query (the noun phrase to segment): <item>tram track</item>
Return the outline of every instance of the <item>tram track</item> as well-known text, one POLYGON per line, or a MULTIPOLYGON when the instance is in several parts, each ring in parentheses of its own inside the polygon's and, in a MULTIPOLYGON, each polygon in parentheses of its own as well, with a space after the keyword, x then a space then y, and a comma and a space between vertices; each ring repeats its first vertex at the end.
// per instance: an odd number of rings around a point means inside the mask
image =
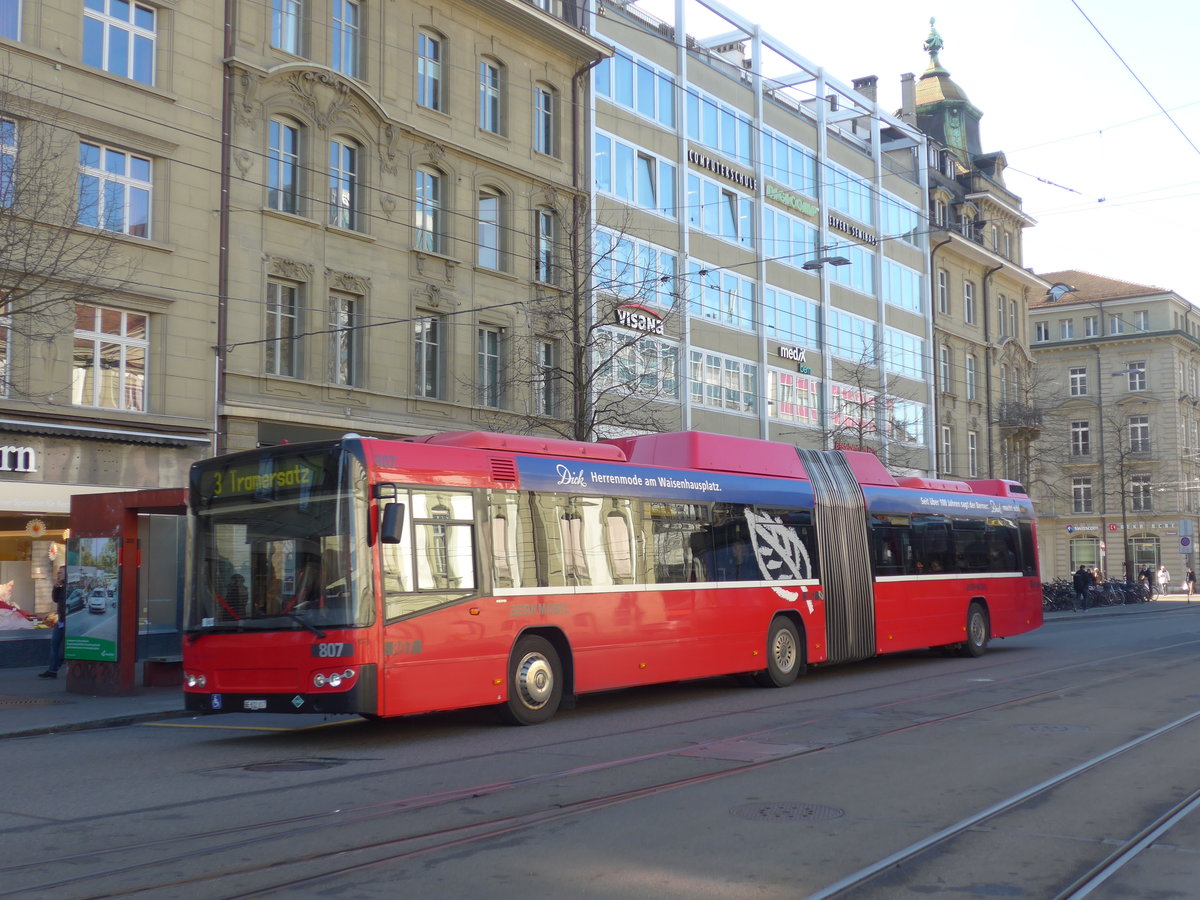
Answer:
MULTIPOLYGON (((1200 642, 1184 641, 1151 650, 1142 650, 988 680, 989 689, 1074 672, 1080 677, 1065 683, 893 727, 879 728, 851 737, 780 754, 761 761, 724 766, 711 772, 580 799, 559 806, 468 823, 460 827, 397 836, 393 839, 333 848, 328 852, 281 859, 278 853, 261 863, 176 881, 150 879, 143 886, 120 889, 122 895, 169 892, 190 886, 207 889, 232 878, 247 878, 275 868, 271 887, 237 890, 227 896, 254 896, 414 857, 496 839, 547 823, 585 815, 622 803, 742 774, 792 760, 1000 710, 1042 701, 1049 696, 1088 689, 1102 689, 1109 680, 1154 672, 1173 663, 1162 656, 1165 649, 1186 649, 1200 642), (279 880, 284 871, 373 853, 376 857, 351 864, 324 866, 319 874, 279 880), (1117 661, 1136 661, 1152 653, 1153 659, 1130 670, 1113 671, 1117 661), (1106 668, 1105 677, 1092 677, 1095 668, 1106 668)), ((169 836, 55 858, 55 864, 110 858, 115 863, 78 875, 0 891, 0 896, 55 895, 88 882, 142 874, 200 857, 284 842, 320 829, 347 828, 414 811, 425 810, 624 767, 701 748, 705 743, 690 742, 641 754, 532 774, 526 778, 467 786, 448 791, 394 799, 348 809, 246 823, 226 828, 169 836), (151 856, 121 864, 115 860, 129 854, 151 856), (173 846, 204 844, 181 852, 169 852, 173 846)), ((975 683, 871 704, 857 713, 883 712, 977 690, 985 685, 975 683)), ((707 744, 767 738, 781 731, 828 722, 839 715, 825 713, 800 721, 715 738, 707 744)), ((862 688, 774 705, 773 709, 827 702, 878 688, 862 688)), ((0 866, 7 882, 23 871, 46 867, 47 859, 0 866)), ((747 713, 744 709, 684 721, 722 720, 747 713)), ((349 776, 355 779, 378 779, 384 772, 349 776)), ((146 810, 126 810, 112 816, 128 818, 146 810)), ((71 896, 105 896, 114 894, 84 892, 71 896)), ((649 733, 662 725, 635 730, 649 733)), ((1171 727, 1200 716, 1197 712, 1171 727)), ((913 681, 944 676, 944 672, 913 681)))
MULTIPOLYGON (((405 797, 348 809, 253 822, 222 829, 194 832, 0 868, 9 877, 35 867, 44 871, 60 869, 62 863, 108 858, 114 863, 82 874, 0 891, 0 896, 53 896, 88 883, 143 874, 117 892, 82 892, 69 896, 96 897, 179 892, 190 887, 211 896, 247 897, 287 890, 431 853, 445 852, 511 835, 564 819, 585 816, 622 803, 740 775, 813 754, 824 753, 999 710, 1035 703, 1057 694, 1104 687, 1108 680, 1150 673, 1172 664, 1160 647, 1150 651, 1133 651, 1108 658, 1064 665, 985 682, 992 688, 1074 672, 1081 676, 1073 681, 893 727, 874 729, 849 738, 782 753, 765 760, 723 766, 715 771, 582 798, 555 806, 473 821, 459 826, 334 847, 326 852, 289 857, 271 853, 260 863, 231 867, 185 879, 168 879, 150 873, 187 861, 290 841, 315 830, 348 829, 405 813, 442 807, 633 765, 704 746, 694 741, 645 753, 533 774, 523 778, 475 785, 431 794, 405 797), (253 881, 270 869, 275 870, 267 886, 232 887, 231 881, 253 881), (1116 661, 1135 661, 1152 652, 1154 659, 1131 670, 1112 671, 1116 661), (171 852, 172 846, 202 844, 180 852, 171 852), (1100 679, 1089 674, 1098 667, 1109 671, 1100 679), (121 863, 119 857, 153 856, 121 863), (320 866, 318 873, 295 871, 320 866), (370 858, 346 863, 350 856, 370 858)), ((879 712, 967 693, 986 685, 977 684, 884 701, 857 712, 879 712)), ((827 712, 806 720, 714 738, 710 744, 741 740, 761 740, 786 729, 827 722, 837 715, 827 712)), ((879 689, 875 687, 799 699, 781 706, 802 706, 879 689)), ((1144 741, 1200 717, 1199 711, 1138 740, 1144 741)), ((741 710, 697 719, 722 720, 747 714, 741 710)), ((1182 641, 1170 646, 1176 650, 1194 646, 1198 641, 1182 641)), ((1109 756, 1125 752, 1130 746, 1114 747, 1109 756)), ((129 817, 138 811, 125 811, 114 816, 129 817)), ((353 778, 380 778, 376 772, 353 778)), ((637 730, 650 732, 662 725, 637 730)))

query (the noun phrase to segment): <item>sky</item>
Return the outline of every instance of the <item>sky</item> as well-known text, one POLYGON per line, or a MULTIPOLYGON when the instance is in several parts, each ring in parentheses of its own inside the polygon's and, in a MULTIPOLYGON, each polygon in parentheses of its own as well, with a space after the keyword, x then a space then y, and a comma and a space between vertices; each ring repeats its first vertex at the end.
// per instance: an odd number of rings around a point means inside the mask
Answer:
MULTIPOLYGON (((924 46, 932 17, 944 43, 938 59, 981 115, 981 150, 1006 154, 1005 186, 1023 199, 1023 210, 1038 223, 1024 234, 1024 265, 1038 273, 1077 269, 1120 280, 1169 289, 1200 306, 1200 217, 1192 215, 1200 206, 1200 3, 1190 0, 1015 0, 999 3, 934 0, 860 0, 852 4, 795 0, 722 0, 726 5, 846 85, 859 76, 878 75, 878 102, 889 113, 900 109, 900 77, 909 71, 919 77, 930 65, 924 46)), ((668 21, 673 20, 674 0, 637 0, 637 5, 668 21)), ((689 32, 701 36, 718 33, 700 13, 689 12, 689 32)))

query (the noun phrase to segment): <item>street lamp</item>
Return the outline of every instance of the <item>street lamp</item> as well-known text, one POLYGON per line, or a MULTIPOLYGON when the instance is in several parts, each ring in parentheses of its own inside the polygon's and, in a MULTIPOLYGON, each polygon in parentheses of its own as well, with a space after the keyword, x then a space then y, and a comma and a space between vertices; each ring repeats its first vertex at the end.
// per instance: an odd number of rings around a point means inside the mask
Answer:
POLYGON ((805 261, 802 265, 802 269, 810 271, 819 270, 826 264, 836 266, 845 266, 851 264, 851 260, 843 256, 829 255, 825 255, 805 261))

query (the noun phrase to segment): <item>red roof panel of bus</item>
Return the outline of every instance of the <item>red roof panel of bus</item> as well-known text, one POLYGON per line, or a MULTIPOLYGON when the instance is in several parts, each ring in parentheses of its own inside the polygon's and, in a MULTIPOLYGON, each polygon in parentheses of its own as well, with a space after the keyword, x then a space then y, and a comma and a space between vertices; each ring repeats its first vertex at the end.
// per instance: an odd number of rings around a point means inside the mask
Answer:
MULTIPOLYGON (((645 435, 614 439, 606 442, 621 448, 630 462, 638 464, 719 472, 789 478, 807 479, 807 474, 794 446, 786 443, 693 431, 645 435)), ((873 454, 846 450, 843 454, 860 484, 870 485, 896 486, 896 481, 873 454)))
POLYGON ((524 435, 515 435, 477 431, 461 431, 435 434, 405 439, 410 442, 451 446, 463 448, 499 451, 516 454, 557 456, 572 458, 584 458, 622 462, 626 461, 626 457, 618 447, 605 443, 592 443, 524 435))

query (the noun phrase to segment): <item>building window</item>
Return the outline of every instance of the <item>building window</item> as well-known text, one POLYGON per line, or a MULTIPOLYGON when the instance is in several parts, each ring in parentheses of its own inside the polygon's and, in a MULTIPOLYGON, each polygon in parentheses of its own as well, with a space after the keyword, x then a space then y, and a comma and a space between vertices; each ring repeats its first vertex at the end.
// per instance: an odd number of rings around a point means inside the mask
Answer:
POLYGON ((273 119, 269 125, 269 140, 267 184, 268 194, 268 207, 290 213, 299 213, 300 141, 300 128, 287 122, 273 119))
POLYGON ((1090 423, 1085 420, 1071 421, 1071 457, 1077 457, 1090 456, 1090 423))
POLYGON ((740 276, 728 270, 708 266, 697 261, 689 261, 688 296, 690 313, 694 316, 712 320, 746 330, 753 329, 755 324, 756 284, 753 279, 740 276))
POLYGON ((494 327, 479 327, 477 331, 477 384, 479 405, 498 409, 501 405, 501 349, 502 329, 494 327))
POLYGON ((967 436, 968 477, 974 478, 978 476, 979 472, 978 459, 978 433, 974 431, 968 431, 967 436))
POLYGON ((977 361, 975 355, 969 354, 964 357, 966 399, 971 400, 976 400, 978 387, 977 368, 977 361))
POLYGON ((973 282, 969 281, 964 281, 963 285, 964 301, 964 321, 968 324, 974 324, 976 320, 975 295, 975 286, 973 282))
POLYGON ((72 376, 72 403, 79 406, 146 412, 145 397, 148 349, 148 319, 146 315, 77 303, 72 376))
POLYGON ((329 187, 330 197, 329 224, 337 227, 355 230, 359 230, 359 200, 358 149, 355 145, 338 140, 331 140, 329 146, 329 187))
POLYGON ((1092 480, 1089 476, 1072 477, 1072 512, 1078 514, 1093 513, 1093 503, 1092 480))
POLYGON ((821 425, 820 381, 816 378, 773 368, 768 368, 768 417, 772 419, 816 428, 821 425))
POLYGON ((1120 314, 1110 314, 1109 319, 1109 335, 1118 335, 1124 333, 1125 329, 1125 324, 1124 320, 1120 314))
POLYGON ((1035 341, 1040 342, 1045 342, 1050 340, 1050 330, 1049 323, 1045 322, 1037 322, 1035 326, 1035 341))
POLYGON ((417 249, 440 253, 444 251, 444 240, 442 232, 442 175, 435 170, 427 169, 418 169, 415 178, 415 245, 417 249))
POLYGON ((646 335, 612 329, 601 329, 597 335, 597 384, 601 390, 616 392, 623 396, 636 396, 657 401, 677 401, 679 393, 679 353, 677 344, 646 335))
POLYGON ((556 340, 540 339, 535 342, 534 377, 534 411, 536 415, 547 416, 554 416, 558 414, 557 394, 558 372, 558 350, 556 340))
POLYGON ((674 188, 676 168, 673 164, 633 145, 597 132, 594 142, 595 150, 594 171, 597 190, 636 206, 672 218, 676 217, 674 188))
POLYGON ((419 397, 434 398, 442 398, 442 380, 443 334, 441 316, 419 316, 415 323, 415 392, 419 397))
POLYGON ((689 388, 692 402, 696 405, 709 406, 737 412, 753 413, 757 411, 758 387, 757 381, 758 369, 757 365, 735 358, 693 349, 690 354, 689 388))
POLYGON ((1130 482, 1131 505, 1134 512, 1152 512, 1151 474, 1132 474, 1130 482))
POLYGON ((17 148, 17 126, 15 122, 5 119, 0 119, 0 207, 9 208, 14 204, 16 182, 15 184, 17 148))
POLYGON ((272 46, 295 55, 301 55, 301 44, 303 5, 302 0, 272 0, 272 46))
POLYGON ((426 108, 444 112, 442 85, 442 61, 443 51, 441 39, 427 32, 420 32, 418 36, 417 73, 417 103, 426 108))
POLYGON ((953 393, 952 355, 952 351, 950 347, 942 344, 939 348, 939 373, 942 391, 948 393, 953 393))
POLYGON ((1126 366, 1128 382, 1128 390, 1132 392, 1147 390, 1147 374, 1145 361, 1128 362, 1126 366))
POLYGON ((330 321, 329 326, 331 339, 330 358, 331 364, 330 381, 335 384, 347 386, 357 386, 359 382, 360 362, 359 364, 360 300, 351 296, 332 295, 329 302, 330 321))
POLYGON ((953 471, 953 432, 952 427, 943 425, 940 429, 941 433, 940 452, 941 458, 940 465, 942 474, 950 475, 953 471))
POLYGON ((20 22, 21 0, 0 0, 0 37, 15 41, 20 39, 20 22))
POLYGON ((1071 396, 1086 396, 1088 392, 1087 375, 1087 371, 1086 367, 1072 367, 1069 371, 1069 391, 1071 396))
POLYGON ((829 312, 826 324, 825 342, 831 353, 854 364, 874 364, 876 351, 876 324, 871 320, 832 307, 829 312))
POLYGON ((1059 321, 1060 331, 1060 339, 1065 340, 1073 339, 1074 335, 1073 323, 1073 319, 1064 319, 1059 321))
POLYGON ((83 62, 113 74, 146 84, 152 85, 154 81, 156 31, 156 11, 148 5, 121 0, 84 0, 83 62))
POLYGON ((81 142, 78 202, 78 224, 145 238, 150 236, 150 211, 152 191, 150 159, 88 142, 81 142))
POLYGON ((557 156, 556 113, 557 95, 553 88, 538 85, 534 90, 534 148, 537 152, 550 156, 557 156))
POLYGON ((1012 236, 1011 232, 1005 231, 1003 235, 1003 256, 1007 259, 1012 259, 1012 236))
MULTIPOLYGON (((689 173, 687 177, 687 209, 690 223, 705 232, 745 246, 752 245, 754 238, 753 200, 750 196, 728 188, 717 182, 689 173)), ((644 179, 648 164, 643 160, 639 163, 644 179)))
POLYGON ((1135 330, 1142 332, 1146 332, 1150 330, 1149 313, 1147 310, 1140 310, 1134 313, 1134 324, 1135 330))
POLYGON ((536 221, 535 225, 536 239, 535 280, 551 284, 556 283, 558 275, 557 255, 558 239, 557 219, 553 210, 539 209, 535 215, 536 221))
POLYGON ((11 316, 8 301, 0 301, 0 397, 7 397, 10 393, 10 387, 11 369, 10 365, 11 343, 11 316))
POLYGON ((618 48, 613 57, 602 61, 594 70, 593 82, 598 95, 673 130, 676 117, 674 79, 671 74, 658 69, 651 63, 618 48))
POLYGON ((502 228, 503 200, 500 194, 492 191, 481 191, 478 196, 477 251, 478 266, 498 271, 503 268, 502 228))
POLYGON ((360 77, 360 44, 361 12, 360 5, 354 0, 332 0, 332 29, 331 67, 336 71, 351 77, 360 77))
POLYGON ((945 270, 939 269, 936 276, 937 286, 937 309, 940 315, 950 315, 949 285, 948 287, 949 273, 945 270))
POLYGON ((1016 300, 1010 300, 1008 304, 1008 315, 1009 319, 1008 326, 1008 335, 1019 340, 1018 327, 1018 305, 1016 300))
POLYGON ((1150 439, 1150 425, 1148 416, 1139 415, 1129 417, 1129 446, 1130 452, 1139 453, 1149 453, 1151 448, 1150 439))
POLYGON ((298 298, 299 290, 298 286, 270 280, 267 285, 267 296, 265 345, 265 370, 267 374, 289 377, 295 377, 298 373, 298 342, 297 338, 299 309, 298 298))
POLYGON ((479 66, 479 129, 496 134, 502 133, 501 80, 501 69, 499 65, 487 60, 481 60, 479 66))
POLYGON ((1084 338, 1099 337, 1099 319, 1096 315, 1084 316, 1084 338))

